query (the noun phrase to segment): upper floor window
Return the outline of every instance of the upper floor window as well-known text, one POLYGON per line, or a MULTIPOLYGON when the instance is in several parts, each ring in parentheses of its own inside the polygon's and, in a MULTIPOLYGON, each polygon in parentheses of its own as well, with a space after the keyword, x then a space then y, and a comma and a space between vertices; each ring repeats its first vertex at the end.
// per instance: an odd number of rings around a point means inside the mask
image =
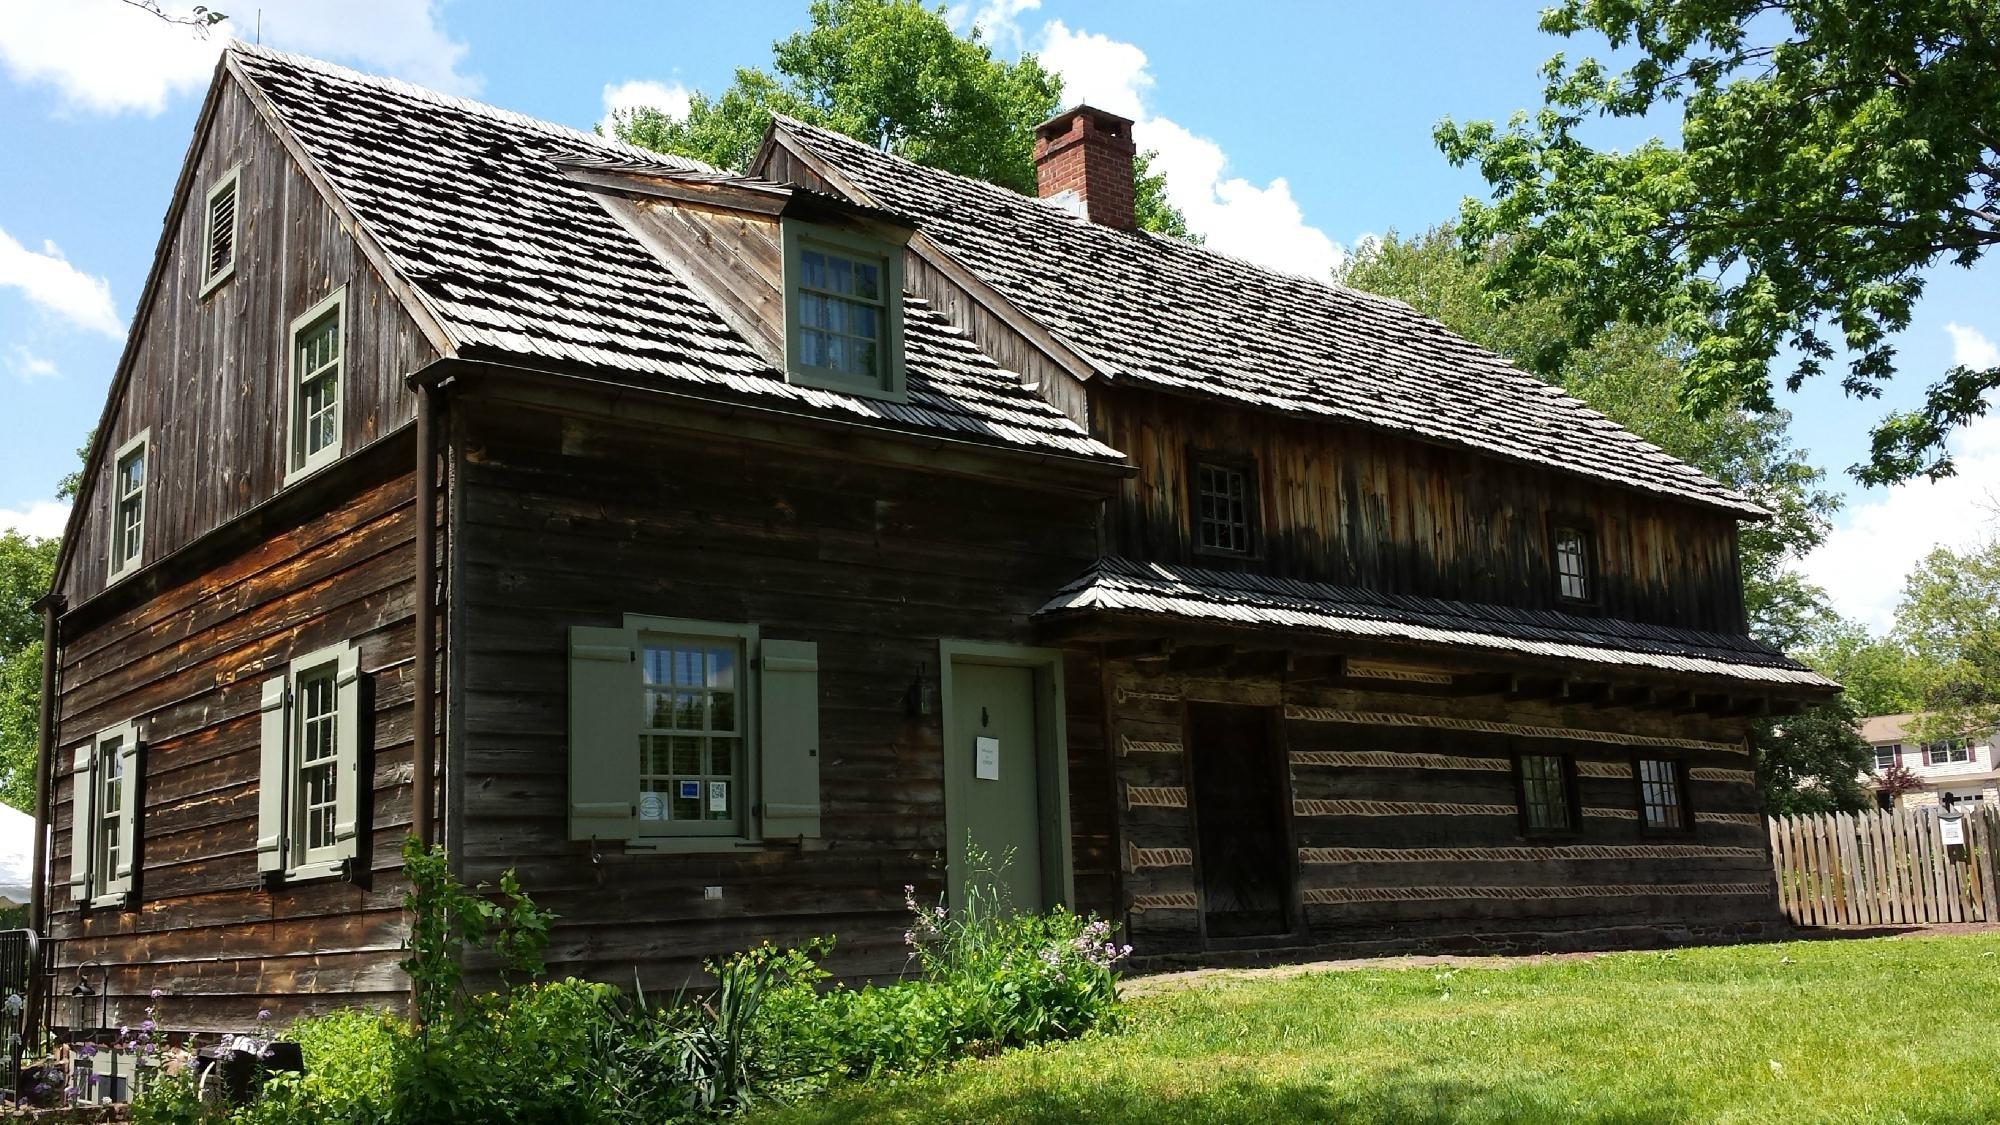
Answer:
POLYGON ((232 169, 210 189, 207 198, 202 267, 203 275, 202 295, 206 295, 233 274, 236 259, 239 169, 232 169))
POLYGON ((148 461, 149 431, 143 431, 119 448, 114 459, 111 534, 109 557, 109 579, 115 580, 139 567, 143 559, 148 461))
POLYGON ((1252 554, 1255 502, 1252 471, 1248 467, 1196 460, 1193 473, 1193 497, 1195 508, 1196 544, 1200 552, 1236 555, 1252 554))
POLYGON ((337 291, 293 322, 288 412, 289 450, 287 484, 339 458, 342 432, 344 289, 337 291))
POLYGON ((894 243, 847 230, 784 219, 783 231, 786 326, 785 334, 787 378, 792 382, 862 395, 902 400, 905 396, 902 344, 902 248, 894 243))
POLYGON ((1969 740, 1962 738, 1953 738, 1927 743, 1923 746, 1927 764, 1933 766, 1969 762, 1971 757, 1969 740))
POLYGON ((1878 773, 1886 770, 1896 764, 1899 759, 1902 748, 1899 743, 1877 745, 1873 748, 1874 754, 1875 769, 1878 773))
POLYGON ((1561 600, 1576 602, 1590 602, 1594 596, 1593 552, 1590 532, 1576 525, 1560 525, 1553 532, 1553 542, 1557 581, 1557 592, 1561 600))
POLYGON ((294 879, 336 874, 358 854, 361 784, 359 763, 361 709, 358 651, 350 642, 298 657, 283 673, 265 681, 262 688, 258 831, 257 845, 259 869, 268 875, 294 879))
POLYGON ((139 743, 133 723, 107 729, 77 748, 74 763, 72 798, 71 887, 74 899, 96 906, 121 905, 131 892, 136 858, 137 782, 139 743))
POLYGON ((1523 828, 1530 834, 1571 832, 1576 830, 1578 811, 1575 804, 1572 766, 1567 756, 1546 754, 1521 754, 1517 764, 1523 828))
POLYGON ((1685 829, 1688 825, 1685 791, 1680 764, 1672 760, 1643 758, 1638 761, 1636 775, 1639 784, 1642 821, 1643 828, 1653 831, 1667 831, 1685 829))

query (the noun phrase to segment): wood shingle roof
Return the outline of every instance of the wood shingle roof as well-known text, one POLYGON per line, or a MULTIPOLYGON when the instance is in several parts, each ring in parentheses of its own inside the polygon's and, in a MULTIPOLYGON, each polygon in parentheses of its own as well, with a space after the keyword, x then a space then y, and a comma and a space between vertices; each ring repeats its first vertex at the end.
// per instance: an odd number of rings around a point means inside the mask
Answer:
POLYGON ((890 402, 790 384, 684 281, 613 218, 588 189, 569 179, 562 164, 587 156, 670 173, 713 173, 706 165, 319 61, 239 43, 230 47, 228 63, 259 95, 445 333, 452 351, 465 359, 498 359, 561 370, 582 369, 724 399, 752 399, 807 414, 979 443, 1107 462, 1121 458, 1000 368, 940 315, 914 296, 905 300, 907 402, 890 402))
POLYGON ((1256 407, 1371 426, 1759 518, 1768 514, 1753 501, 1624 429, 1580 401, 1513 366, 1400 302, 1319 280, 1281 274, 1172 238, 1105 228, 1059 206, 983 182, 916 165, 830 131, 783 117, 779 137, 837 171, 874 204, 912 216, 931 239, 1005 298, 1090 359, 1104 377, 1256 407))

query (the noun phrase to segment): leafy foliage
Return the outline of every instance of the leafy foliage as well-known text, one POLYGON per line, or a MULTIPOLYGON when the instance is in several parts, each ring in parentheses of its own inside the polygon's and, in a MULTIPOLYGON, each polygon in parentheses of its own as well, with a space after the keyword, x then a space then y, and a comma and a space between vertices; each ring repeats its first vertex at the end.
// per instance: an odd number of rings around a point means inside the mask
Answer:
POLYGON ((32 814, 35 789, 34 772, 39 737, 42 660, 42 617, 30 607, 49 590, 60 540, 31 538, 9 530, 0 532, 0 801, 32 814))
POLYGON ((1759 721, 1751 735, 1756 771, 1768 814, 1777 815, 1860 810, 1870 806, 1871 800, 1860 784, 1859 777, 1873 769, 1872 749, 1859 736, 1854 708, 1841 699, 1804 709, 1796 715, 1759 721))
MULTIPOLYGON (((1621 72, 1592 59, 1548 61, 1542 109, 1506 124, 1441 122, 1436 140, 1454 164, 1476 163, 1492 188, 1492 202, 1465 201, 1462 234, 1469 249, 1502 246, 1490 284, 1513 298, 1558 297, 1570 332, 1537 358, 1543 372, 1556 371, 1570 353, 1627 323, 1664 330, 1688 344, 1680 396, 1704 414, 1740 404, 1757 413, 1773 409, 1772 364, 1787 353, 1797 356, 1785 381, 1792 389, 1821 374, 1843 349, 1850 357, 1841 382, 1851 396, 1871 399, 1897 371, 1895 336, 1907 327, 1928 270, 1943 262, 1969 268, 2000 239, 2000 6, 1979 0, 1564 0, 1542 14, 1542 30, 1567 38, 1589 29, 1638 58, 1621 72), (1678 108, 1681 147, 1652 141, 1627 152, 1595 150, 1580 135, 1589 117, 1637 118, 1678 108)), ((1953 471, 1944 440, 1953 428, 1986 411, 2000 368, 1942 372, 1919 411, 1889 414, 1874 429, 1871 461, 1851 470, 1871 484, 1953 471)))
MULTIPOLYGON (((745 168, 777 113, 848 135, 920 164, 995 183, 1024 194, 1035 194, 1034 127, 1057 112, 1062 83, 1029 53, 1011 62, 996 58, 976 27, 961 37, 952 30, 942 8, 931 10, 916 0, 815 0, 810 9, 811 26, 773 44, 772 70, 739 67, 730 86, 717 95, 693 92, 687 116, 678 120, 653 107, 615 113, 613 127, 618 138, 655 150, 689 156, 723 168, 745 168)), ((1186 238, 1185 218, 1165 200, 1162 178, 1150 172, 1148 153, 1135 160, 1135 202, 1142 229, 1186 238)))

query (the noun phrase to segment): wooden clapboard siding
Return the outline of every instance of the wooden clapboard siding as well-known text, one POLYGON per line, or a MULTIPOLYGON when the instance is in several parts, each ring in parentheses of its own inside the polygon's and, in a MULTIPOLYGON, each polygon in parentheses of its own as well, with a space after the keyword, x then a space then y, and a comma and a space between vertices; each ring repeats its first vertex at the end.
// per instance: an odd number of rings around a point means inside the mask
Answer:
MULTIPOLYGON (((73 776, 60 768, 53 798, 49 931, 59 993, 74 983, 74 967, 91 960, 106 967, 112 1026, 140 1021, 150 988, 168 991, 155 1015, 176 1030, 243 1030, 266 1008, 282 1019, 352 1003, 399 1005, 408 985, 396 967, 404 934, 399 848, 409 826, 413 693, 413 536, 417 523, 410 475, 377 456, 334 465, 309 486, 324 498, 325 512, 270 531, 262 542, 62 639, 58 763, 70 762, 76 743, 115 723, 134 721, 142 740, 136 838, 139 860, 132 908, 79 910, 67 890, 73 835, 73 776), (373 778, 371 795, 362 801, 363 839, 355 877, 266 886, 256 862, 260 684, 299 655, 348 640, 358 645, 363 678, 362 770, 373 778)), ((393 446, 406 466, 413 453, 405 432, 393 446)))
MULTIPOLYGON (((1382 688, 1331 673, 1337 668, 1294 657, 1293 680, 1229 668, 1177 668, 1167 660, 1103 659, 1102 650, 1078 647, 1070 662, 1098 661, 1106 687, 1100 707, 1110 763, 1123 796, 1114 807, 1122 890, 1118 912, 1142 958, 1202 951, 1200 859, 1194 827, 1200 796, 1191 790, 1181 717, 1189 701, 1228 702, 1280 708, 1293 806, 1292 835, 1300 854, 1298 900, 1306 925, 1292 940, 1329 948, 1459 938, 1526 941, 1616 930, 1628 941, 1695 932, 1753 932, 1778 921, 1767 838, 1738 720, 1382 688), (1522 751, 1570 754, 1578 763, 1578 832, 1553 840, 1522 837, 1512 755, 1522 751), (1710 816, 1682 834, 1643 833, 1631 763, 1640 755, 1669 758, 1725 780, 1690 780, 1689 809, 1710 816)), ((1077 834, 1107 831, 1078 817, 1077 834)))
MULTIPOLYGON (((1092 556, 1097 502, 1032 491, 1000 480, 972 481, 754 445, 695 429, 645 429, 528 410, 471 396, 456 401, 466 454, 457 472, 461 572, 463 852, 466 877, 490 880, 514 866, 528 891, 559 915, 549 959, 554 970, 674 987, 706 957, 759 943, 836 933, 842 973, 894 972, 905 965, 903 885, 928 898, 942 890, 943 810, 942 715, 911 714, 906 693, 920 673, 935 692, 940 638, 1027 642, 1029 613, 1092 556), (590 845, 566 840, 566 629, 615 623, 626 613, 758 624, 765 637, 815 640, 820 650, 822 839, 804 848, 782 844, 692 855, 626 854, 613 845, 593 864, 590 845), (722 901, 704 901, 702 887, 722 886, 722 901)), ((1087 728, 1071 728, 1077 816, 1103 828, 1109 787, 1088 779, 1101 745, 1087 728)), ((1077 851, 1103 870, 1109 845, 1091 837, 1077 851)), ((1106 887, 1079 878, 1079 894, 1106 895, 1106 887)), ((1071 675, 1072 698, 1094 699, 1071 675)))
POLYGON ((1709 509, 1367 429, 1093 384, 1091 411, 1095 436, 1127 454, 1137 468, 1110 514, 1111 553, 1139 559, 1247 570, 1381 591, 1541 609, 1558 608, 1550 536, 1554 520, 1582 518, 1594 529, 1602 613, 1620 619, 1733 633, 1743 630, 1733 519, 1709 509), (1251 560, 1220 558, 1194 551, 1187 476, 1193 450, 1255 459, 1259 481, 1261 546, 1251 560))
POLYGON ((205 130, 197 135, 184 192, 169 211, 159 271, 140 308, 100 431, 58 591, 77 606, 106 588, 113 479, 109 456, 137 433, 150 431, 143 564, 151 564, 249 512, 281 490, 286 470, 286 395, 291 321, 345 284, 342 450, 351 454, 399 428, 412 417, 414 400, 403 379, 434 356, 430 346, 319 193, 234 81, 217 86, 205 130), (207 189, 239 167, 235 275, 202 297, 207 189))

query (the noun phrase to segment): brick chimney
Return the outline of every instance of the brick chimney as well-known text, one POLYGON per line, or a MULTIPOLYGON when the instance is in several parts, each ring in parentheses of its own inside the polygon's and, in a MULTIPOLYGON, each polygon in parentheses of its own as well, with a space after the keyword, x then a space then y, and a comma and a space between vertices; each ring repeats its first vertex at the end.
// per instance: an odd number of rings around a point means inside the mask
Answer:
POLYGON ((1122 230, 1135 229, 1133 166, 1136 149, 1130 119, 1081 104, 1037 125, 1034 152, 1040 197, 1074 203, 1080 213, 1095 223, 1122 230))

